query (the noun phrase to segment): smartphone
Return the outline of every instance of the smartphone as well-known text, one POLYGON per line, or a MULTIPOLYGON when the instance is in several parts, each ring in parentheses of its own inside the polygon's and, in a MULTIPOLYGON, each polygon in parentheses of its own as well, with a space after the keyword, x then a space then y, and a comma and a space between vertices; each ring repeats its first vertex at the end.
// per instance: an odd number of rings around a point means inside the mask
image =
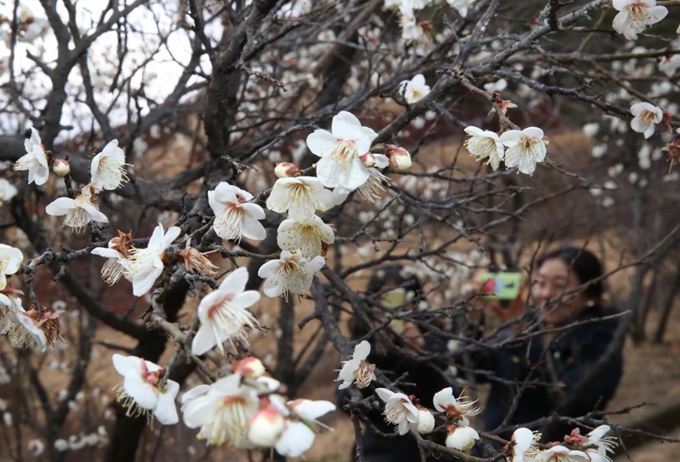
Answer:
POLYGON ((498 273, 487 273, 480 275, 480 279, 483 284, 481 291, 486 299, 493 300, 510 301, 518 298, 522 276, 521 272, 500 272, 498 273))
MULTIPOLYGON (((384 307, 390 310, 393 310, 404 305, 406 301, 406 290, 403 288, 398 288, 385 292, 381 297, 381 302, 384 307)), ((390 322, 390 327, 396 334, 401 335, 404 329, 405 325, 403 320, 397 319, 390 322)))
POLYGON ((395 308, 400 307, 404 305, 406 301, 406 290, 403 288, 398 288, 385 292, 381 297, 381 304, 386 308, 391 310, 395 308))

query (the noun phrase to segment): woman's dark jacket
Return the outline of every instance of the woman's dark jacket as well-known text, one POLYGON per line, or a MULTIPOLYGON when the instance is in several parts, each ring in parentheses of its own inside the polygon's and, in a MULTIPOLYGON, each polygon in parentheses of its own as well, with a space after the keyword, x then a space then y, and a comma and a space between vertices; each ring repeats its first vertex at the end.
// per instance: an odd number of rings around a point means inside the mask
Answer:
MULTIPOLYGON (((492 372, 486 376, 493 383, 483 416, 486 431, 492 431, 501 426, 526 424, 551 415, 556 412, 564 416, 580 416, 597 409, 602 409, 613 396, 620 381, 623 369, 623 361, 620 347, 608 353, 617 329, 619 317, 600 321, 596 319, 618 313, 615 309, 596 306, 582 312, 574 322, 584 323, 556 332, 547 349, 545 335, 535 336, 512 347, 486 351, 477 364, 477 368, 492 372), (513 401, 519 395, 516 407, 509 417, 513 401), (606 353, 608 358, 602 365, 598 362, 606 353), (589 380, 587 384, 578 385, 585 379, 589 380)), ((569 433, 571 426, 553 425, 542 428, 544 441, 561 441, 565 433, 569 433)), ((498 346, 511 339, 512 333, 508 328, 487 344, 491 346, 498 346)))

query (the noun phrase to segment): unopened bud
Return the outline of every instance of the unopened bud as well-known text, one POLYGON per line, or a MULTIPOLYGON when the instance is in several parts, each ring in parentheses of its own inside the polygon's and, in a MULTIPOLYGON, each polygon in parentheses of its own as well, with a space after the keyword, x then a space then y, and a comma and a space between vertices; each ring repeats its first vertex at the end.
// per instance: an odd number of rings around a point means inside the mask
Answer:
POLYGON ((455 427, 451 425, 447 427, 448 436, 445 441, 445 445, 450 448, 456 449, 460 451, 466 452, 470 450, 477 440, 479 440, 479 435, 472 427, 466 426, 455 427))
POLYGON ((424 408, 418 405, 418 420, 416 423, 412 423, 411 426, 414 430, 421 434, 426 434, 431 433, 435 426, 435 421, 434 417, 431 412, 424 408))
POLYGON ((55 159, 53 165, 52 169, 55 174, 62 177, 67 176, 70 172, 70 166, 68 162, 64 159, 55 159))
POLYGON ((258 358, 252 357, 247 357, 234 363, 232 367, 232 372, 248 378, 257 378, 261 376, 265 373, 265 368, 262 362, 258 358))
POLYGON ((248 439, 255 445, 263 447, 271 447, 275 445, 285 425, 285 419, 282 414, 277 411, 272 405, 268 405, 256 413, 250 420, 249 424, 248 439))
POLYGON ((274 171, 276 176, 279 178, 285 178, 294 177, 299 171, 298 167, 293 164, 289 162, 280 162, 282 163, 277 163, 274 171))
POLYGON ((390 164, 394 170, 399 171, 405 171, 411 168, 412 164, 411 156, 409 152, 405 149, 401 147, 395 145, 389 144, 385 144, 385 155, 389 158, 390 164))
POLYGON ((375 158, 373 154, 369 152, 366 153, 360 156, 360 159, 362 163, 365 167, 370 168, 375 166, 376 162, 375 158))
POLYGON ((545 134, 542 138, 542 140, 547 148, 548 145, 549 146, 550 141, 548 136, 546 135, 545 134))

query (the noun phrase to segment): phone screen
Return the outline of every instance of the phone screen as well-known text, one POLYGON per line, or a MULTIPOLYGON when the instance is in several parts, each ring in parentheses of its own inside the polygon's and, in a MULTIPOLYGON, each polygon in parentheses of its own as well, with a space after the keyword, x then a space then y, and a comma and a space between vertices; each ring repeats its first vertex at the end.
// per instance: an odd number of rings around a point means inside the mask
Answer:
POLYGON ((381 303, 385 308, 392 309, 403 306, 406 300, 406 292, 404 288, 397 288, 384 293, 381 297, 381 303))
POLYGON ((514 300, 518 297, 520 288, 522 275, 518 272, 502 272, 500 273, 486 273, 481 275, 480 278, 483 284, 481 291, 486 299, 495 300, 514 300))

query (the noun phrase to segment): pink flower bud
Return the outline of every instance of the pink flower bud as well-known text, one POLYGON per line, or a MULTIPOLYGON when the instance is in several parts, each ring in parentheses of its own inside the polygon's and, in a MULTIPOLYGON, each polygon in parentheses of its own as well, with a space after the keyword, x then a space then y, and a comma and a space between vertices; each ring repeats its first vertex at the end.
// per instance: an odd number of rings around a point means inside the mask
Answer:
POLYGON ((545 134, 542 138, 542 140, 546 147, 549 146, 550 141, 548 136, 546 135, 545 134))
POLYGON ((280 162, 282 163, 277 163, 274 171, 276 176, 279 178, 287 178, 296 176, 299 171, 298 167, 293 164, 289 162, 280 162))
POLYGON ((265 368, 262 362, 258 358, 252 357, 247 357, 233 364, 232 368, 232 372, 248 378, 257 378, 261 376, 265 373, 265 368))
POLYGON ((412 164, 410 153, 405 149, 401 147, 395 145, 389 144, 385 144, 385 155, 389 158, 390 164, 394 170, 399 171, 405 171, 411 168, 412 164))
POLYGON ((70 167, 69 162, 64 159, 55 159, 52 168, 54 173, 59 176, 64 177, 70 173, 70 167))
POLYGON ((249 422, 248 438, 254 444, 263 447, 270 447, 274 446, 284 429, 285 425, 285 419, 270 403, 253 415, 249 422))
POLYGON ((375 166, 376 162, 375 158, 372 153, 368 152, 360 156, 360 159, 362 163, 365 167, 370 168, 375 166))

